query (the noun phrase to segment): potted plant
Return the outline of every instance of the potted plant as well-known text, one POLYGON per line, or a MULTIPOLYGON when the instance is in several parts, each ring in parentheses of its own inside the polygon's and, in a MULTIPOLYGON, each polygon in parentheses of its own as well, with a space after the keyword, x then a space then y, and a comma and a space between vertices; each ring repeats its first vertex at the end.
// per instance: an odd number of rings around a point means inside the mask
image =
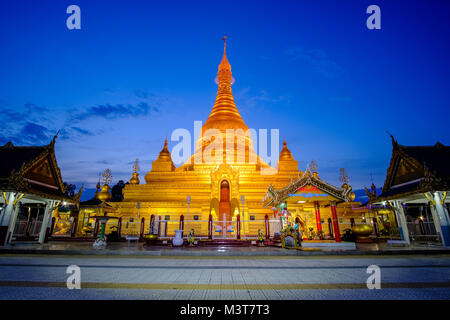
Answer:
POLYGON ((144 239, 147 245, 154 245, 158 239, 158 234, 156 233, 154 221, 153 219, 150 224, 149 234, 144 235, 144 239))

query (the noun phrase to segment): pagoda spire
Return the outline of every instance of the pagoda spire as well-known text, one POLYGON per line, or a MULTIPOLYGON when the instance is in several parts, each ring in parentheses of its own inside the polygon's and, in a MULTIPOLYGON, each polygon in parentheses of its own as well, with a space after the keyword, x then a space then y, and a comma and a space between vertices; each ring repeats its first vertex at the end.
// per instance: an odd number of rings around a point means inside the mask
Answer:
POLYGON ((222 59, 218 67, 217 79, 218 89, 216 99, 211 112, 203 127, 203 131, 210 129, 217 129, 225 132, 226 129, 242 129, 245 131, 249 129, 243 120, 236 106, 232 92, 231 85, 235 82, 232 76, 231 67, 226 54, 227 37, 225 35, 222 40, 224 40, 224 51, 222 59))

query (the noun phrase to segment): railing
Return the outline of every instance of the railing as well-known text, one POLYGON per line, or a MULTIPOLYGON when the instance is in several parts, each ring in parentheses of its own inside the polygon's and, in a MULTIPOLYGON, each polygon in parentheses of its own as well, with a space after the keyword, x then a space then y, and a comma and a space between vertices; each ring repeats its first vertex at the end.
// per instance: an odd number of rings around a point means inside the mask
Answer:
POLYGON ((407 226, 409 234, 411 241, 424 242, 434 242, 439 243, 442 241, 440 235, 436 231, 435 225, 433 221, 422 220, 424 221, 420 222, 422 221, 407 222, 407 226))
POLYGON ((280 219, 275 219, 273 220, 268 220, 269 226, 269 237, 272 238, 277 234, 281 235, 281 223, 280 219))
POLYGON ((197 239, 208 239, 208 228, 209 220, 184 220, 183 229, 184 230, 183 235, 184 238, 188 238, 191 229, 194 229, 194 238, 197 239))
MULTIPOLYGON (((105 224, 105 235, 109 234, 114 231, 118 231, 118 219, 109 219, 105 224)), ((99 229, 101 226, 101 224, 99 224, 99 229)))
POLYGON ((265 234, 266 236, 266 224, 265 220, 245 220, 241 221, 242 226, 241 229, 241 238, 244 239, 258 239, 258 233, 260 229, 264 236, 265 234))
MULTIPOLYGON (((141 222, 122 222, 121 227, 121 231, 120 229, 121 236, 139 236, 140 234, 140 232, 141 222)), ((115 222, 116 227, 118 223, 119 222, 115 222)))
POLYGON ((218 220, 213 220, 213 239, 236 239, 237 237, 237 226, 236 221, 218 220))
POLYGON ((23 236, 25 235, 28 224, 28 221, 26 220, 22 220, 24 221, 16 221, 16 222, 13 234, 15 236, 23 236))
POLYGON ((16 221, 16 222, 13 234, 14 237, 28 236, 33 237, 39 236, 41 229, 42 225, 42 221, 38 220, 39 221, 32 220, 34 221, 22 220, 18 220, 20 221, 16 221))
MULTIPOLYGON (((30 236, 38 236, 40 234, 42 226, 42 221, 38 221, 33 221, 32 224, 31 229, 30 236)), ((44 232, 46 232, 45 230, 44 232)))

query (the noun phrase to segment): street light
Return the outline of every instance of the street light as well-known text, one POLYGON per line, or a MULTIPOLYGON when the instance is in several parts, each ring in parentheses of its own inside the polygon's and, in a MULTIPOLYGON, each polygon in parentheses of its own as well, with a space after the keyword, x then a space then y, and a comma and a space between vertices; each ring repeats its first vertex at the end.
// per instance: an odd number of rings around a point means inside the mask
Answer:
POLYGON ((189 222, 189 205, 191 202, 191 197, 189 194, 186 198, 187 204, 187 212, 186 227, 186 231, 187 229, 186 235, 188 235, 190 231, 189 230, 188 226, 189 222))
POLYGON ((138 201, 136 206, 137 210, 137 216, 139 222, 140 214, 139 209, 141 208, 141 204, 140 201, 138 201))

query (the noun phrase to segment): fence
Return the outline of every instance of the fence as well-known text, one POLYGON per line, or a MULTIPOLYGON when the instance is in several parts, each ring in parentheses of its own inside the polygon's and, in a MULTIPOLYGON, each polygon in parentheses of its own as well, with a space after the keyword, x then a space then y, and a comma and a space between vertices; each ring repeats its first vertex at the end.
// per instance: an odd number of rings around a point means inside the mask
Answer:
MULTIPOLYGON (((258 239, 258 235, 260 229, 263 234, 265 237, 267 232, 266 229, 266 221, 264 220, 244 220, 240 223, 242 223, 241 236, 242 239, 258 239)), ((280 220, 278 223, 281 224, 280 220)), ((281 231, 281 227, 280 225, 280 229, 281 231)), ((270 230, 269 233, 270 235, 270 230)))
MULTIPOLYGON (((140 232, 141 222, 122 222, 121 224, 121 228, 120 232, 122 236, 139 236, 140 234, 140 232)), ((116 227, 118 223, 119 222, 115 222, 116 227)))
POLYGON ((18 220, 20 221, 16 221, 15 227, 14 229, 13 236, 38 236, 40 233, 41 228, 42 224, 42 221, 37 220, 39 221, 18 220))
POLYGON ((224 220, 214 220, 212 221, 213 229, 213 236, 212 234, 213 239, 236 239, 238 234, 237 225, 236 221, 233 220, 229 221, 225 220, 225 214, 222 219, 224 220))
POLYGON ((440 235, 437 233, 434 222, 430 220, 425 220, 427 219, 422 220, 418 219, 418 220, 411 222, 407 222, 407 226, 411 241, 424 242, 441 242, 440 235))
POLYGON ((184 230, 183 235, 186 239, 188 237, 191 229, 195 230, 194 231, 194 235, 196 239, 207 239, 208 237, 208 230, 209 220, 185 220, 184 223, 184 230))

